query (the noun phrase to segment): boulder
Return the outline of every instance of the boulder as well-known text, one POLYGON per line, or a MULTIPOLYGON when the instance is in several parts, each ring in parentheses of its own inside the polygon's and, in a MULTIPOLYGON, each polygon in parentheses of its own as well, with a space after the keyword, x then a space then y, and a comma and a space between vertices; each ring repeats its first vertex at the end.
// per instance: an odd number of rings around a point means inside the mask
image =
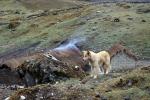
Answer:
POLYGON ((37 84, 46 83, 50 83, 52 84, 56 82, 61 80, 65 80, 69 78, 81 78, 85 77, 86 74, 85 73, 82 69, 81 67, 77 67, 73 65, 69 64, 65 62, 65 63, 60 61, 45 57, 40 57, 42 58, 34 59, 26 61, 17 68, 17 70, 20 76, 23 80, 25 80, 27 86, 31 86, 37 84))

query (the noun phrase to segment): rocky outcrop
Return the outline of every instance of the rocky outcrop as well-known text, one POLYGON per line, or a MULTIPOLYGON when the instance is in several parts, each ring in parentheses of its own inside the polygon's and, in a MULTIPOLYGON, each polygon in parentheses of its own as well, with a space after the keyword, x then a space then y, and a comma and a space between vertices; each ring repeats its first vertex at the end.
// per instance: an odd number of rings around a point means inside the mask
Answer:
POLYGON ((17 68, 17 70, 20 76, 23 80, 25 80, 27 86, 29 86, 41 83, 50 83, 52 84, 58 81, 67 79, 68 78, 82 78, 86 75, 84 71, 83 71, 81 67, 77 67, 73 65, 59 61, 54 60, 50 58, 44 57, 36 59, 26 61, 17 68))
POLYGON ((108 51, 110 54, 111 58, 112 58, 117 55, 117 54, 121 52, 125 54, 130 58, 135 59, 133 60, 138 60, 138 57, 132 52, 130 52, 132 51, 128 49, 123 46, 122 44, 118 43, 116 44, 114 44, 108 51))

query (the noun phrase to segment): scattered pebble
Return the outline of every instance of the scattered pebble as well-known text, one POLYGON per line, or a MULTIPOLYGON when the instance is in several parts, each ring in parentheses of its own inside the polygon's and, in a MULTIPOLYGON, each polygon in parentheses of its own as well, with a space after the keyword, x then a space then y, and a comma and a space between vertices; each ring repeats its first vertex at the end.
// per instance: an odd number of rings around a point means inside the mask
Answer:
POLYGON ((10 97, 8 97, 3 100, 10 100, 10 97))
POLYGON ((23 86, 16 86, 20 89, 26 88, 23 86))
POLYGON ((102 95, 101 100, 109 100, 104 96, 103 97, 102 95))
POLYGON ((120 19, 119 18, 115 18, 114 21, 115 22, 120 22, 120 19))
POLYGON ((54 94, 55 93, 51 93, 52 97, 54 94))
POLYGON ((142 20, 142 22, 146 22, 146 20, 142 20))
POLYGON ((126 18, 129 20, 133 20, 133 18, 126 18))
POLYGON ((94 27, 93 26, 92 31, 95 31, 96 29, 96 27, 94 27))
POLYGON ((56 12, 51 13, 54 15, 58 15, 58 13, 56 12))
POLYGON ((101 97, 99 93, 96 93, 95 97, 98 98, 100 98, 101 97))
POLYGON ((94 24, 97 24, 99 22, 94 22, 94 24))
POLYGON ((26 60, 27 64, 30 60, 26 60))
POLYGON ((79 66, 75 66, 76 69, 80 67, 79 66))
POLYGON ((100 13, 102 11, 96 11, 96 13, 100 13))
POLYGON ((21 100, 25 100, 27 98, 25 96, 21 95, 20 98, 21 100))
POLYGON ((40 97, 40 99, 43 99, 43 97, 40 97))
POLYGON ((129 80, 128 85, 128 86, 132 86, 132 80, 129 80))
POLYGON ((10 88, 12 90, 16 90, 17 88, 17 86, 15 85, 11 85, 10 88))
POLYGON ((125 100, 131 100, 129 96, 126 96, 122 99, 125 100))

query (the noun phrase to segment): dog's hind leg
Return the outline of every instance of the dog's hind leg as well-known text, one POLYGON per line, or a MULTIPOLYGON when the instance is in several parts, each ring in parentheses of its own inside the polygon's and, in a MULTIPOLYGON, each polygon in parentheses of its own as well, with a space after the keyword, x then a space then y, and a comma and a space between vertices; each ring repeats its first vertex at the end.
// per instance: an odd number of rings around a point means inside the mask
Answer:
POLYGON ((107 63, 103 66, 104 70, 104 74, 108 74, 109 73, 111 69, 111 65, 108 63, 107 63))
POLYGON ((100 74, 104 74, 104 68, 103 70, 104 63, 99 64, 100 66, 99 65, 100 70, 100 74))

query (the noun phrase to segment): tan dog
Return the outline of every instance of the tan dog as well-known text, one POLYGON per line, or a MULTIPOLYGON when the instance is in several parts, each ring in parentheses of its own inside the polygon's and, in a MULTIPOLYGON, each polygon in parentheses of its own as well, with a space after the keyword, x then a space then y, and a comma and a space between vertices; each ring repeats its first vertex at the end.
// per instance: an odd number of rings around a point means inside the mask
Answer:
POLYGON ((108 52, 106 51, 102 51, 98 53, 95 53, 91 51, 83 51, 83 59, 84 61, 88 61, 91 67, 91 77, 97 78, 98 74, 102 73, 103 71, 104 74, 108 74, 111 68, 110 63, 110 56, 108 52))

